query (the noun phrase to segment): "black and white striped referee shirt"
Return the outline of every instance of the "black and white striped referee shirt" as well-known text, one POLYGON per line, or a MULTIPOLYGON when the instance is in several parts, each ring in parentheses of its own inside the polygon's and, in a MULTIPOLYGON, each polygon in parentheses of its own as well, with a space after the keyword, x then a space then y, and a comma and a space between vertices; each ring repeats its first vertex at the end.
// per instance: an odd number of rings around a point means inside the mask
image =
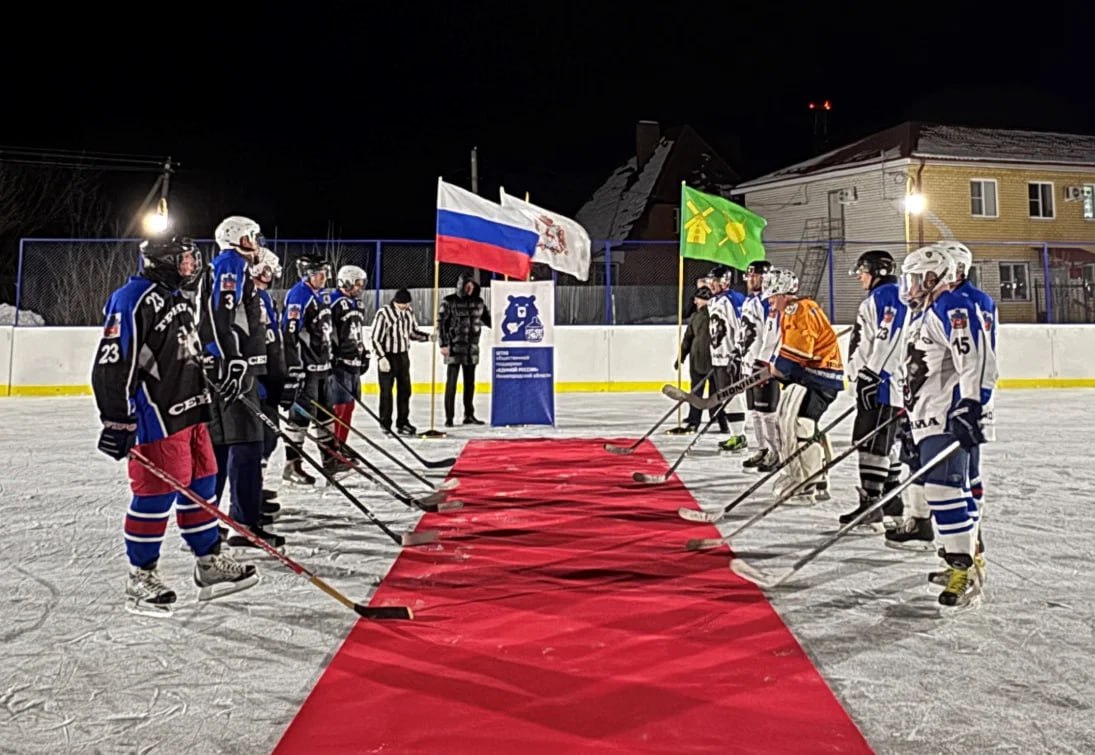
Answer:
POLYGON ((418 329, 413 313, 409 310, 401 311, 392 302, 379 309, 373 321, 371 336, 374 352, 378 359, 389 354, 408 352, 412 341, 429 341, 429 335, 418 329))

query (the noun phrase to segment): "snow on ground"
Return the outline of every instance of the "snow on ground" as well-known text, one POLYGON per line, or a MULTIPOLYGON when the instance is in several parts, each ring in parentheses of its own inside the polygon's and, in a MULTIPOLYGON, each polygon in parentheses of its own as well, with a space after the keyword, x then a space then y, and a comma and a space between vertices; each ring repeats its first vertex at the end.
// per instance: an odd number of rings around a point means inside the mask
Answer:
MULTIPOLYGON (((120 527, 128 498, 124 467, 95 451, 97 416, 90 398, 0 400, 0 445, 6 461, 0 483, 4 527, 0 535, 6 566, 0 573, 0 752, 38 753, 77 752, 249 753, 271 751, 354 620, 354 616, 301 578, 260 555, 261 586, 218 602, 196 605, 190 574, 193 562, 171 525, 162 556, 162 574, 180 593, 180 608, 171 621, 134 616, 122 610, 125 563, 120 527)), ((1095 556, 1094 471, 1086 459, 1095 391, 1005 391, 999 396, 999 442, 986 449, 984 461, 989 503, 985 526, 990 572, 984 607, 947 618, 924 575, 939 564, 934 556, 891 551, 876 537, 849 537, 826 552, 770 598, 876 750, 883 753, 1095 752, 1095 662, 1095 581, 1090 572, 1095 556)), ((397 548, 335 492, 294 489, 280 495, 286 513, 276 529, 289 538, 288 554, 357 600, 367 600, 397 554, 397 548)), ((669 406, 661 396, 626 394, 559 395, 557 428, 456 428, 448 440, 414 443, 427 458, 456 455, 465 439, 534 436, 638 437, 669 406)), ((853 456, 833 474, 834 501, 808 509, 779 509, 735 540, 735 550, 755 566, 778 569, 834 531, 837 515, 852 507, 856 471, 853 456)), ((753 478, 740 470, 740 457, 710 455, 714 438, 681 465, 680 473, 705 510, 718 510, 753 478)), ((418 515, 365 487, 355 487, 363 501, 397 529, 413 528, 418 515)), ((654 441, 671 462, 690 439, 657 434, 654 441)), ((721 529, 729 533, 768 498, 766 490, 721 529)), ((412 418, 426 427, 428 397, 415 397, 412 418)), ((681 521, 681 545, 697 535, 696 526, 681 521)), ((838 451, 845 448, 850 425, 833 434, 838 451)), ((407 475, 396 475, 408 489, 418 489, 407 475)), ((843 396, 831 416, 850 403, 843 396)))

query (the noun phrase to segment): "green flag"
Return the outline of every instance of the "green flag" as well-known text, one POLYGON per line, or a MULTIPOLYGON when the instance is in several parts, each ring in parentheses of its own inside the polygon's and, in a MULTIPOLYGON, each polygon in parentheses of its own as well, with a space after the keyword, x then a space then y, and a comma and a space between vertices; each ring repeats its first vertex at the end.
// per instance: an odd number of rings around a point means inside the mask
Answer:
POLYGON ((742 270, 746 269, 750 262, 765 259, 765 251, 761 239, 762 233, 767 224, 766 219, 726 199, 698 191, 682 184, 680 244, 680 256, 687 258, 708 260, 742 270))

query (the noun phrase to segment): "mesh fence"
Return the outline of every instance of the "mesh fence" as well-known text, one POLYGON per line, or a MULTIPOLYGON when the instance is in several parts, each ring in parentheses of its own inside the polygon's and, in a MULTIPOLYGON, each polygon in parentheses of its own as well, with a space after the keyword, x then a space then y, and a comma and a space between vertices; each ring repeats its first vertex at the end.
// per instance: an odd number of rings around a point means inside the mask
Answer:
MULTIPOLYGON (((677 323, 679 264, 677 240, 661 241, 595 242, 589 280, 584 282, 538 264, 533 266, 532 279, 556 281, 556 324, 569 325, 677 323)), ((1095 242, 966 242, 974 253, 973 279, 999 302, 1002 322, 1095 323, 1095 242)), ((21 242, 16 308, 39 314, 46 325, 98 325, 107 296, 138 269, 138 240, 98 239, 26 239, 21 242)), ((401 288, 409 289, 420 324, 430 324, 433 315, 434 249, 433 240, 274 240, 271 247, 282 261, 283 274, 272 290, 279 299, 298 279, 295 262, 305 253, 328 259, 334 271, 349 263, 366 270, 369 282, 362 301, 368 319, 401 288)), ((766 241, 767 258, 776 267, 792 268, 799 276, 803 293, 817 299, 835 323, 850 324, 864 295, 857 278, 848 275, 860 253, 882 247, 901 260, 914 246, 904 242, 831 240, 805 245, 800 241, 766 241)), ((714 263, 689 259, 684 261, 684 306, 688 308, 692 293, 714 263)), ((442 263, 438 277, 442 296, 452 292, 463 266, 442 263)), ((478 270, 484 298, 489 302, 491 282, 501 276, 478 270)), ((198 241, 207 262, 217 252, 211 240, 198 241)))

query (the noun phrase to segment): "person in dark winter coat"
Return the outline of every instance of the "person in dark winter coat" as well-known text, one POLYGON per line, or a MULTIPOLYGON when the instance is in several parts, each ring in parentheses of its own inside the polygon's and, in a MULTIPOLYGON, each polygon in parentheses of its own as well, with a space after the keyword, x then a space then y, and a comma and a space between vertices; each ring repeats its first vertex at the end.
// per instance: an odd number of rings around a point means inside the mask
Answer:
POLYGON ((440 306, 439 315, 439 336, 440 350, 447 366, 447 376, 445 394, 446 427, 452 427, 455 413, 455 399, 457 379, 462 375, 464 391, 464 424, 485 424, 474 415, 475 372, 479 359, 479 342, 482 326, 491 326, 490 315, 480 294, 480 285, 473 279, 471 271, 466 271, 458 277, 455 292, 445 297, 440 306))
MULTIPOLYGON (((707 303, 712 295, 708 288, 700 286, 693 298, 694 313, 690 316, 681 347, 681 355, 688 360, 691 384, 691 393, 703 397, 705 385, 709 395, 714 395, 715 387, 711 371, 709 319, 707 309, 707 303)), ((690 432, 697 432, 702 418, 702 412, 692 406, 689 411, 686 429, 690 432)), ((721 432, 727 432, 728 428, 727 421, 723 413, 718 413, 717 418, 721 432)), ((716 417, 716 410, 712 409, 710 413, 712 417, 716 417)))

